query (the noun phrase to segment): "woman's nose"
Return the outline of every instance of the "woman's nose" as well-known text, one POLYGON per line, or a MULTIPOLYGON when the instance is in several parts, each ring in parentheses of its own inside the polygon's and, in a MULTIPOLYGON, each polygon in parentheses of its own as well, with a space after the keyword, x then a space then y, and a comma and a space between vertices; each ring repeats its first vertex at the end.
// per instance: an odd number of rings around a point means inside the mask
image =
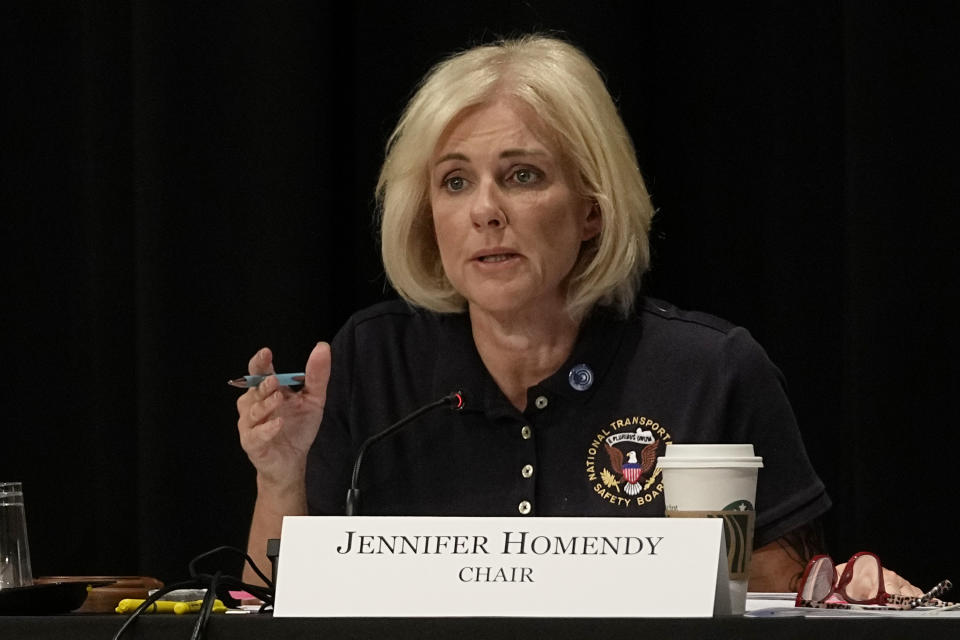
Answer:
POLYGON ((501 228, 507 224, 507 219, 497 185, 491 181, 483 181, 476 190, 471 205, 471 221, 475 229, 492 228, 501 228))

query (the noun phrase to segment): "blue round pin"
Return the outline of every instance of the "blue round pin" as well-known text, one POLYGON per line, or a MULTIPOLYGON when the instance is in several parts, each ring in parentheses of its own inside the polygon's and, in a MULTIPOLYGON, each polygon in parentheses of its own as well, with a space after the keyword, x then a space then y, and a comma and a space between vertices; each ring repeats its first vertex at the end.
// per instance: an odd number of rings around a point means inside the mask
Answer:
POLYGON ((589 366, 585 364, 578 364, 571 369, 568 375, 569 383, 573 389, 580 391, 584 391, 588 389, 592 386, 594 378, 593 373, 589 366))

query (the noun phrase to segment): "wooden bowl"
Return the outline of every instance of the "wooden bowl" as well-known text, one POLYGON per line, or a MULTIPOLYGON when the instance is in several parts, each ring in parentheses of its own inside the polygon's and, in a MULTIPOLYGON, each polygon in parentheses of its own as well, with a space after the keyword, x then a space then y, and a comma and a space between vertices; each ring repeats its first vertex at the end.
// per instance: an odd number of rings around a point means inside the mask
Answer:
POLYGON ((81 583, 88 586, 86 597, 78 608, 72 609, 74 613, 113 613, 120 600, 127 598, 145 599, 148 595, 148 591, 162 587, 163 583, 155 578, 142 576, 48 576, 35 579, 34 584, 67 583, 81 583))

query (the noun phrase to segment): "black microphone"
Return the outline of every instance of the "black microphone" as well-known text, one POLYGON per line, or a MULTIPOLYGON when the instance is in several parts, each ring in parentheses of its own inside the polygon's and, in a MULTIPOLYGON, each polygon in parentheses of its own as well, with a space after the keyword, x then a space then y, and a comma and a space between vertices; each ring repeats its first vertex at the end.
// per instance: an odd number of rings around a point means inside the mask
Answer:
POLYGON ((366 439, 360 446, 353 469, 350 489, 347 494, 345 509, 345 516, 359 515, 359 497, 358 478, 364 452, 369 447, 378 441, 395 432, 416 418, 439 407, 447 406, 456 411, 462 410, 465 405, 464 393, 459 390, 422 407, 380 432, 366 439))

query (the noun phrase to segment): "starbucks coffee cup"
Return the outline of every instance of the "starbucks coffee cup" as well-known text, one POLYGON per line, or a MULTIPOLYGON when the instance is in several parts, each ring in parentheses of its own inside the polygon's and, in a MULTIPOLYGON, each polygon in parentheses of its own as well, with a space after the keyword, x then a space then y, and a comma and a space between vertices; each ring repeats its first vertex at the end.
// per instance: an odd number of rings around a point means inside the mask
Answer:
POLYGON ((762 467, 762 457, 755 456, 752 444, 668 444, 664 453, 657 462, 662 472, 666 517, 704 517, 723 518, 730 584, 731 612, 743 613, 745 608, 750 562, 752 555, 756 491, 758 469, 762 467))

